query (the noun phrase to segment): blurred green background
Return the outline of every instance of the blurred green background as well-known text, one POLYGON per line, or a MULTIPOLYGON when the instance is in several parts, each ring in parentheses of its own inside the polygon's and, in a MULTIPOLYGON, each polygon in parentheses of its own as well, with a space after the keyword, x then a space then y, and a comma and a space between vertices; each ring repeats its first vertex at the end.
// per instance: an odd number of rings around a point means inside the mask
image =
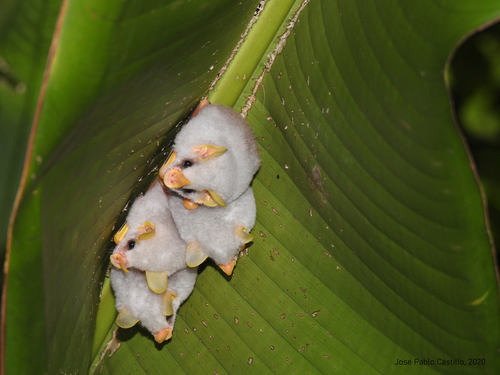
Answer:
POLYGON ((498 261, 498 245, 500 241, 500 82, 500 23, 497 23, 471 36, 460 46, 452 60, 448 76, 458 121, 468 142, 470 150, 475 162, 487 200, 491 229, 497 250, 497 263, 498 261))

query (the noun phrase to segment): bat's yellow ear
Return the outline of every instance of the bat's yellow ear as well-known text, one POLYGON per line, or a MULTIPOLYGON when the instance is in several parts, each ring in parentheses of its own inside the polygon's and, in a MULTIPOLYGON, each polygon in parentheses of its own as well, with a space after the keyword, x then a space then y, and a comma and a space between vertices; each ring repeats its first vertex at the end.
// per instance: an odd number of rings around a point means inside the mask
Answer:
POLYGON ((120 229, 115 235, 113 239, 116 245, 117 244, 125 237, 125 236, 129 228, 127 223, 125 222, 120 229))
POLYGON ((191 118, 193 118, 198 115, 199 111, 203 108, 211 104, 207 99, 203 99, 199 104, 198 106, 195 110, 191 116, 191 118))
POLYGON ((138 243, 143 240, 147 240, 152 238, 155 236, 156 232, 155 227, 152 223, 148 222, 144 222, 138 229, 138 231, 139 237, 138 235, 137 243, 138 243))
POLYGON ((164 176, 164 185, 172 189, 176 189, 190 184, 190 182, 183 174, 180 170, 174 169, 170 169, 164 176))
POLYGON ((227 148, 223 146, 218 146, 210 145, 204 144, 206 145, 202 145, 193 147, 193 153, 196 154, 198 159, 202 161, 207 161, 207 160, 215 158, 221 155, 226 151, 227 151, 227 148))
POLYGON ((164 165, 161 168, 159 172, 159 175, 161 179, 163 179, 167 169, 174 161, 176 158, 176 152, 174 151, 172 151, 168 159, 164 165))

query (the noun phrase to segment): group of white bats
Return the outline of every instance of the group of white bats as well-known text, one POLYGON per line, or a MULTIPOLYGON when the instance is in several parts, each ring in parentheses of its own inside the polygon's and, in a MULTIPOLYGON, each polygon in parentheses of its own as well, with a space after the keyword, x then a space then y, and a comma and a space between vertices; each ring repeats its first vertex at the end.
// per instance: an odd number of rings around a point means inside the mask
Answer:
POLYGON ((256 208, 254 195, 250 184, 261 164, 257 144, 252 129, 244 119, 230 108, 204 100, 199 105, 189 121, 176 136, 170 156, 160 170, 158 178, 144 195, 136 198, 121 229, 114 236, 115 248, 111 257, 110 281, 116 297, 116 307, 119 312, 115 322, 122 328, 129 328, 139 322, 152 333, 156 341, 160 343, 171 338, 177 312, 180 306, 191 295, 197 276, 197 267, 209 257, 228 275, 232 274, 239 253, 254 237, 249 233, 256 223, 256 208))

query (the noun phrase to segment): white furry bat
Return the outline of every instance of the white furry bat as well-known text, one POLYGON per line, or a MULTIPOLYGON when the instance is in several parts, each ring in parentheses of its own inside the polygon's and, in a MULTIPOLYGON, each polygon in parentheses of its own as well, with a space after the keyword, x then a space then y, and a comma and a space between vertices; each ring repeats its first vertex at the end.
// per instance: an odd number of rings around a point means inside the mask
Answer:
POLYGON ((254 238, 248 232, 254 227, 256 215, 256 207, 252 188, 248 187, 245 193, 225 207, 218 206, 213 208, 201 205, 194 210, 184 208, 184 199, 176 194, 170 194, 170 204, 174 217, 175 222, 181 236, 188 244, 186 255, 186 262, 188 266, 196 266, 202 262, 208 257, 212 258, 222 269, 226 273, 230 275, 235 264, 238 253, 245 244, 254 238))
POLYGON ((167 287, 168 276, 186 267, 185 260, 186 244, 180 237, 174 223, 169 207, 168 198, 163 189, 160 182, 155 182, 145 195, 137 198, 131 208, 124 225, 116 234, 114 239, 117 244, 111 256, 111 261, 114 266, 127 272, 129 267, 144 271, 150 288, 157 293, 163 292, 167 287))
POLYGON ((213 104, 203 101, 197 109, 198 113, 184 126, 175 139, 172 154, 160 171, 160 177, 164 179, 165 185, 190 201, 211 206, 219 205, 224 206, 241 196, 247 189, 255 174, 260 166, 260 159, 257 145, 252 129, 245 120, 232 109, 219 104, 213 104))
POLYGON ((176 137, 172 154, 160 170, 160 176, 164 181, 165 185, 184 198, 184 209, 172 195, 171 199, 177 202, 171 204, 173 216, 181 236, 188 244, 185 262, 191 267, 199 265, 208 257, 212 257, 228 275, 232 273, 238 252, 242 245, 252 240, 253 236, 248 233, 254 227, 256 212, 253 191, 249 186, 260 165, 258 148, 252 129, 244 119, 228 107, 203 101, 192 118, 182 129, 176 137))
POLYGON ((144 272, 131 268, 127 274, 113 267, 110 274, 110 281, 116 297, 116 307, 119 313, 115 323, 122 328, 129 328, 139 322, 152 333, 158 343, 171 338, 178 309, 191 293, 194 287, 197 275, 197 268, 183 268, 170 276, 167 290, 162 293, 154 293, 148 286, 144 272))

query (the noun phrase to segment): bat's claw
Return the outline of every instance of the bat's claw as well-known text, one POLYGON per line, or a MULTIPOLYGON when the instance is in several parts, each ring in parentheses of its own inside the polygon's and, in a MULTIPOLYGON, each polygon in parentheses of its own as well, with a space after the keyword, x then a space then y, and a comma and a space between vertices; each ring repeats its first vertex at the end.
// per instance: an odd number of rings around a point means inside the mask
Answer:
POLYGON ((224 272, 225 273, 229 276, 231 275, 235 265, 236 265, 236 260, 234 259, 228 263, 224 265, 220 265, 219 263, 219 266, 224 272))
POLYGON ((161 343, 166 340, 170 339, 172 336, 172 329, 169 327, 163 329, 154 335, 155 339, 156 342, 161 343))
POLYGON ((184 198, 184 207, 187 209, 192 210, 196 209, 199 205, 198 203, 194 202, 187 198, 184 198))
POLYGON ((174 312, 173 305, 173 301, 177 299, 177 296, 171 292, 167 291, 164 295, 163 299, 164 305, 164 311, 163 315, 168 316, 172 315, 174 312))
POLYGON ((184 176, 180 170, 174 169, 170 169, 164 176, 164 184, 168 187, 174 189, 176 189, 184 186, 190 184, 190 181, 184 176))
POLYGON ((188 244, 186 254, 186 264, 190 267, 195 267, 199 265, 205 261, 208 256, 202 249, 196 241, 193 241, 188 244))
POLYGON ((118 253, 111 255, 110 259, 112 264, 118 269, 122 269, 124 272, 129 273, 129 272, 126 267, 126 260, 119 254, 118 253))
POLYGON ((129 328, 135 325, 135 324, 140 320, 131 315, 131 314, 126 308, 122 308, 119 313, 115 321, 118 326, 122 328, 129 328))
POLYGON ((173 150, 168 159, 165 163, 160 169, 159 174, 160 178, 163 179, 168 168, 174 161, 176 157, 176 152, 174 151, 173 150))
POLYGON ((167 288, 168 282, 167 273, 165 272, 156 272, 146 271, 146 275, 147 283, 150 289, 156 293, 163 293, 167 288))
POLYGON ((235 230, 235 234, 242 239, 245 244, 253 240, 254 236, 248 233, 246 228, 240 225, 238 225, 235 230))

